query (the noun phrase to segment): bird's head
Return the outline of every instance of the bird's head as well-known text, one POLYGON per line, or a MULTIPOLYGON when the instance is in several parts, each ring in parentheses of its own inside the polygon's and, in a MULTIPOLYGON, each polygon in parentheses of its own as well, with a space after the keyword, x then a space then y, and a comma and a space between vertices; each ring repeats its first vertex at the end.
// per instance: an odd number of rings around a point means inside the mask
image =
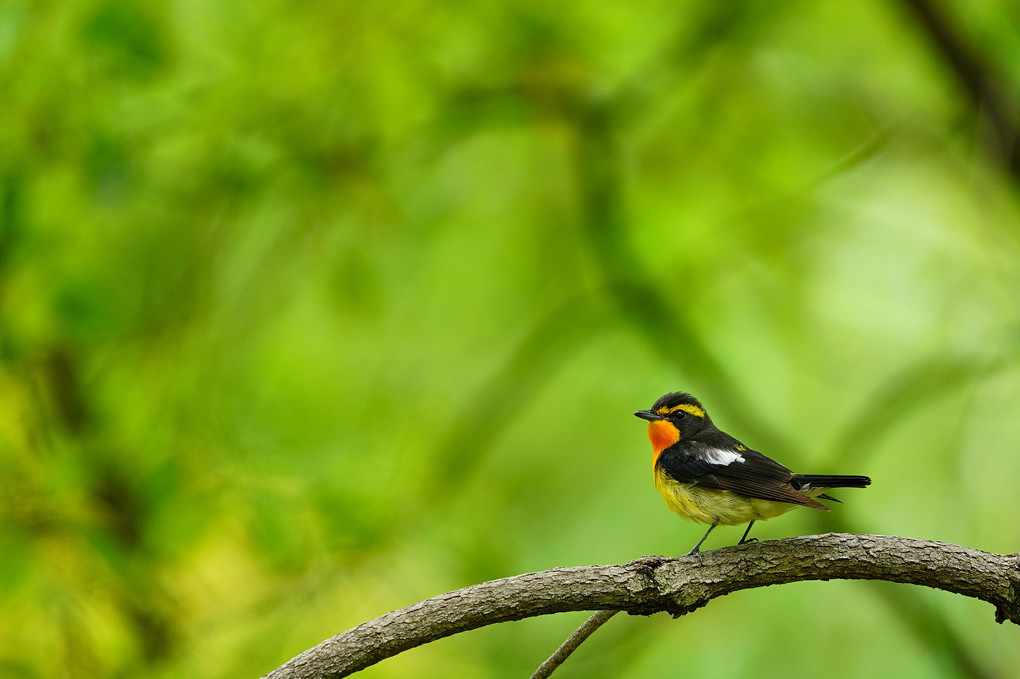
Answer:
POLYGON ((690 437, 706 427, 713 425, 702 404, 693 396, 684 392, 673 392, 660 397, 649 410, 637 410, 634 415, 648 421, 648 433, 656 457, 665 449, 682 439, 690 437))

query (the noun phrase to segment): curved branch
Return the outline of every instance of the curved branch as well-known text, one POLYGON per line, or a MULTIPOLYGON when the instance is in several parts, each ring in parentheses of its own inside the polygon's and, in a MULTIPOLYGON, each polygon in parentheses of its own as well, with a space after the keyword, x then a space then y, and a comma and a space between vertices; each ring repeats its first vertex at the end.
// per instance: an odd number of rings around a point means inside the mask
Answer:
POLYGON ((492 624, 559 612, 606 609, 644 615, 664 611, 678 617, 706 605, 712 599, 739 590, 807 580, 864 579, 923 585, 984 600, 996 606, 996 622, 1008 620, 1020 625, 1020 554, 1002 555, 946 543, 889 536, 828 533, 731 547, 682 558, 646 557, 627 564, 561 568, 500 579, 449 592, 384 615, 338 635, 301 654, 269 674, 264 679, 343 677, 400 652, 447 636, 492 624))

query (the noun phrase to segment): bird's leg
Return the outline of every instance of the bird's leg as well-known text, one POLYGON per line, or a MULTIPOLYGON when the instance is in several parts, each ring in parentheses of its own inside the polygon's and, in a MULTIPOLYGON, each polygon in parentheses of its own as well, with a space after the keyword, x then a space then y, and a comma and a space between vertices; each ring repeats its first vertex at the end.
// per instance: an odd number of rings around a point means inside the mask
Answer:
POLYGON ((700 547, 705 540, 712 531, 718 524, 714 522, 705 534, 694 547, 694 548, 684 556, 689 556, 693 555, 700 554, 700 547))
POLYGON ((748 539, 748 535, 755 521, 751 521, 748 526, 739 542, 737 543, 738 545, 748 543, 758 542, 758 538, 752 538, 748 539))

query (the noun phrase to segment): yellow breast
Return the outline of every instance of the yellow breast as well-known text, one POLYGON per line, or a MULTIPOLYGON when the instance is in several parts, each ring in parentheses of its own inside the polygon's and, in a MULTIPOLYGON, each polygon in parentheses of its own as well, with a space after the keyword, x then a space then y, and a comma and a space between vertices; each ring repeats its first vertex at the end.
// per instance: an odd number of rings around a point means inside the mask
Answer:
POLYGON ((730 491, 710 489, 691 484, 681 483, 670 477, 656 464, 654 472, 655 484, 669 508, 684 519, 706 524, 734 525, 771 518, 778 516, 798 506, 794 504, 743 497, 730 491))

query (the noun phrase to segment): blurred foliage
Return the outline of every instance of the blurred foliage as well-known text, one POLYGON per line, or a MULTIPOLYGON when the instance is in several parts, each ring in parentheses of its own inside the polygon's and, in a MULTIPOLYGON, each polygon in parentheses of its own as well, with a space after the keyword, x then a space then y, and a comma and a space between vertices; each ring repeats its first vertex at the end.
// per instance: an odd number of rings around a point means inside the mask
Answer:
MULTIPOLYGON (((525 571, 685 552, 703 531, 670 515, 653 489, 643 425, 629 414, 678 387, 700 395, 723 428, 801 471, 869 473, 876 482, 830 514, 799 512, 755 528, 762 539, 831 529, 907 535, 1004 552, 1020 551, 1020 455, 1020 218, 1016 181, 993 157, 980 111, 902 3, 514 2, 464 3, 20 2, 0 2, 0 676, 19 677, 256 677, 320 640, 381 613, 460 586, 525 571)), ((831 676, 1009 676, 1020 663, 1016 630, 993 625, 989 606, 942 593, 837 581, 739 593, 686 618, 614 618, 556 676, 788 676, 791 661, 831 676)), ((420 648, 371 668, 365 677, 525 677, 584 617, 580 613, 487 628, 420 648)), ((1020 54, 1020 12, 1011 3, 980 0, 948 15, 994 77, 1013 77, 1020 54)), ((709 547, 737 540, 732 529, 717 531, 709 547)))

